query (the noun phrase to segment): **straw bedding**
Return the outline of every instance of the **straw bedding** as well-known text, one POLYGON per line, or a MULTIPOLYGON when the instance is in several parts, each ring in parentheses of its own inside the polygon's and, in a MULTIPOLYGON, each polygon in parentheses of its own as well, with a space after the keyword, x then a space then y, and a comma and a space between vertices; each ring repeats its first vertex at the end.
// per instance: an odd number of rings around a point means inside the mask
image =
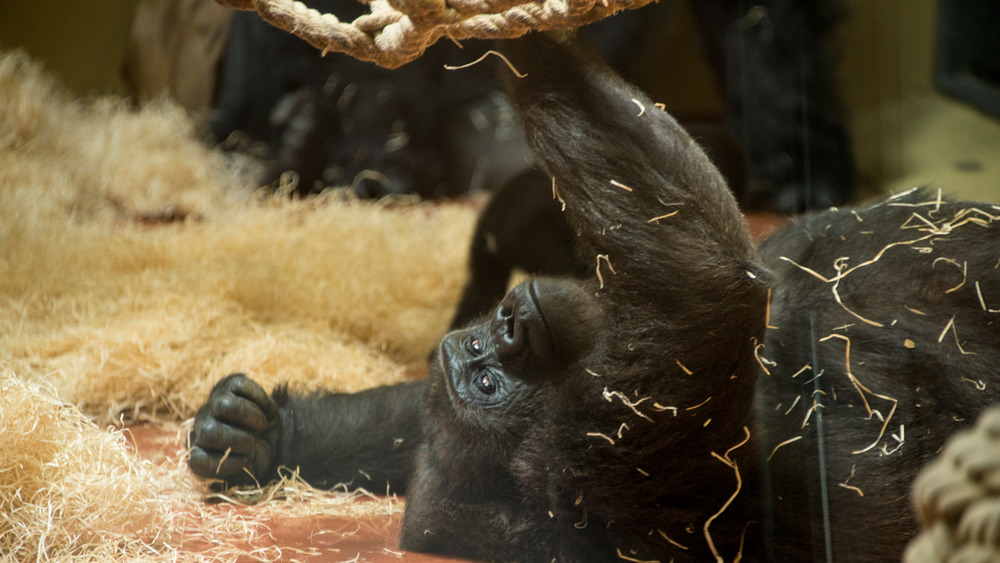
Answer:
POLYGON ((0 52, 0 438, 0 552, 35 559, 70 556, 170 558, 191 519, 176 511, 178 503, 197 504, 198 493, 182 466, 155 467, 132 456, 120 435, 99 429, 109 424, 147 420, 182 420, 192 415, 216 380, 232 371, 246 371, 267 387, 283 380, 300 387, 352 391, 420 375, 426 355, 444 332, 465 277, 466 250, 476 213, 464 204, 365 203, 334 193, 302 201, 256 195, 250 187, 252 164, 205 149, 185 112, 164 101, 134 111, 121 100, 73 101, 25 54, 0 52))

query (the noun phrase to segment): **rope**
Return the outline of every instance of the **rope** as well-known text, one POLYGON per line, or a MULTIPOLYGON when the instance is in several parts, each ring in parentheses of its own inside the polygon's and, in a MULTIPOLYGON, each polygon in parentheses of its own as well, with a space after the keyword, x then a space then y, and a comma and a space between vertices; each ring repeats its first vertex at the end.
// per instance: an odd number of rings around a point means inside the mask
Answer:
POLYGON ((957 434, 948 440, 942 454, 933 462, 922 470, 913 485, 913 499, 924 530, 909 546, 904 557, 904 563, 944 563, 1000 561, 1000 408, 983 413, 975 429, 957 434))
POLYGON ((518 37, 532 30, 545 31, 576 27, 597 21, 620 11, 644 6, 653 0, 538 0, 530 3, 519 0, 359 0, 369 5, 370 12, 349 23, 340 21, 335 15, 316 11, 295 0, 216 0, 221 4, 235 9, 258 12, 263 19, 276 27, 291 32, 325 53, 332 51, 339 52, 389 68, 396 68, 420 56, 425 49, 442 37, 458 40, 470 38, 492 39, 518 37))

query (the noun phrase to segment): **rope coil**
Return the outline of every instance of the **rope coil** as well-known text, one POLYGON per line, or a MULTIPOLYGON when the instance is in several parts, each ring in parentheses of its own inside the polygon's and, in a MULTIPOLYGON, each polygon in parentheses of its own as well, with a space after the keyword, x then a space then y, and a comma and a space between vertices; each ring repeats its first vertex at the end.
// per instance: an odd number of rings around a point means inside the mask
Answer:
POLYGON ((904 563, 957 563, 1000 560, 1000 409, 992 409, 982 415, 976 427, 949 438, 939 458, 922 470, 913 485, 913 500, 924 531, 909 545, 904 558, 904 563))
POLYGON ((369 6, 370 12, 351 22, 343 22, 332 14, 319 12, 296 0, 215 0, 221 4, 238 10, 255 11, 271 25, 292 33, 324 52, 339 52, 389 68, 396 68, 419 57, 426 49, 443 36, 458 40, 471 38, 494 39, 518 37, 530 31, 546 31, 582 26, 602 19, 623 10, 642 7, 653 0, 538 0, 530 3, 519 0, 359 0, 369 6))

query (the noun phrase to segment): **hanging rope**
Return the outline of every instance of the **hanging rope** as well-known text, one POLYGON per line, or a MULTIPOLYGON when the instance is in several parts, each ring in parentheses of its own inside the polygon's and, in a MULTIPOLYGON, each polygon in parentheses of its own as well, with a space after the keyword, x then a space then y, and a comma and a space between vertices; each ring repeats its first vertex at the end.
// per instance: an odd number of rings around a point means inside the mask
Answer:
POLYGON ((930 563, 986 561, 1000 561, 1000 409, 993 409, 983 414, 975 428, 949 438, 940 456, 921 471, 913 486, 913 499, 924 531, 909 545, 904 558, 904 563, 930 563))
POLYGON ((518 0, 360 0, 369 5, 370 12, 349 23, 340 21, 335 15, 316 11, 295 0, 216 0, 222 4, 236 9, 258 12, 263 19, 276 27, 291 32, 324 52, 339 52, 389 68, 396 68, 420 56, 425 49, 442 37, 458 40, 470 38, 505 38, 518 37, 532 30, 543 31, 576 27, 597 21, 620 11, 644 6, 653 0, 540 0, 533 2, 518 0))

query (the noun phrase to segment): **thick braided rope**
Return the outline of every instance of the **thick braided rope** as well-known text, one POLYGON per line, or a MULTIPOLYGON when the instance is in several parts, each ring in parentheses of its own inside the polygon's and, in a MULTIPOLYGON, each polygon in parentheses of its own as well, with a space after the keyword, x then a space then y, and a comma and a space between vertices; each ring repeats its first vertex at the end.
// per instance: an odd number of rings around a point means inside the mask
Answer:
POLYGON ((458 40, 470 38, 504 38, 517 37, 533 30, 542 31, 562 29, 588 24, 623 10, 641 7, 653 0, 540 0, 533 2, 518 0, 360 0, 369 5, 370 12, 349 23, 340 21, 335 15, 318 12, 295 0, 216 0, 221 4, 237 9, 258 12, 264 20, 281 29, 291 32, 324 52, 336 51, 389 68, 396 68, 420 56, 426 48, 443 36, 458 40))
POLYGON ((955 435, 949 439, 939 458, 923 469, 913 485, 913 496, 918 515, 923 526, 923 532, 909 545, 904 558, 904 563, 963 563, 1000 561, 1000 409, 993 409, 982 415, 975 429, 955 435))

